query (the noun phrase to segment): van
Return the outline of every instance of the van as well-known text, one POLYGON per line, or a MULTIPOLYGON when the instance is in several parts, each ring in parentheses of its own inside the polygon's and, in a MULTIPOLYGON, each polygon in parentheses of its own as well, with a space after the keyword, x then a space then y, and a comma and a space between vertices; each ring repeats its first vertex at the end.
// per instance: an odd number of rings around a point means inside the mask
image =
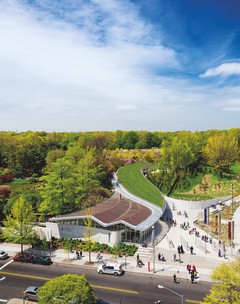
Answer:
POLYGON ((124 273, 123 268, 122 270, 122 265, 120 264, 102 264, 104 265, 100 265, 97 270, 99 272, 97 273, 104 274, 111 274, 116 276, 121 275, 125 274, 124 273))

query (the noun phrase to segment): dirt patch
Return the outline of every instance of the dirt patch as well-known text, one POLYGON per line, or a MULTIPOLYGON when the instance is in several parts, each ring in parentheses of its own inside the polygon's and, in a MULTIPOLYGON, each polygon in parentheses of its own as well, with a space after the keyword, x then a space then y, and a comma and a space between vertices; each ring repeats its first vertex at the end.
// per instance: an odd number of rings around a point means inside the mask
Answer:
POLYGON ((209 190, 212 186, 212 180, 211 175, 205 175, 201 181, 201 182, 188 192, 186 193, 195 194, 205 193, 209 192, 209 190))

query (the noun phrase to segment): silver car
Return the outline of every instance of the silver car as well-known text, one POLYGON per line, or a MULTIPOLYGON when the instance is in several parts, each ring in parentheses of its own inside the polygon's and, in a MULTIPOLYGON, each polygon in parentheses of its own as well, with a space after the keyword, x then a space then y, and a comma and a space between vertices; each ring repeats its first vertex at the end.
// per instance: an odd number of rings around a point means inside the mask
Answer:
POLYGON ((0 260, 7 259, 9 257, 8 253, 4 252, 6 251, 0 250, 0 260))
POLYGON ((24 300, 25 299, 29 301, 37 301, 37 294, 39 287, 37 286, 30 286, 23 292, 24 296, 24 300))
POLYGON ((99 272, 97 273, 104 274, 111 274, 116 276, 121 275, 125 274, 124 273, 123 269, 122 268, 121 264, 102 264, 104 265, 100 265, 97 270, 99 272))

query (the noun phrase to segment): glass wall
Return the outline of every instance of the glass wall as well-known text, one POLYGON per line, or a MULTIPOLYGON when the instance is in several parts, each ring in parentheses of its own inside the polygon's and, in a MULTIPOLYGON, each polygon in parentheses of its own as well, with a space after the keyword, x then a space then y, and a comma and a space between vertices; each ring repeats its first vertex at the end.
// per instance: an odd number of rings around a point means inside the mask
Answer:
MULTIPOLYGON (((144 231, 141 231, 135 230, 121 223, 113 225, 106 227, 104 227, 98 223, 93 220, 92 221, 92 226, 102 229, 106 230, 115 231, 122 231, 122 242, 136 243, 140 243, 150 236, 152 232, 152 228, 151 227, 144 231)), ((62 224, 85 226, 86 226, 84 220, 85 219, 73 219, 69 220, 60 220, 56 222, 58 222, 62 224)))

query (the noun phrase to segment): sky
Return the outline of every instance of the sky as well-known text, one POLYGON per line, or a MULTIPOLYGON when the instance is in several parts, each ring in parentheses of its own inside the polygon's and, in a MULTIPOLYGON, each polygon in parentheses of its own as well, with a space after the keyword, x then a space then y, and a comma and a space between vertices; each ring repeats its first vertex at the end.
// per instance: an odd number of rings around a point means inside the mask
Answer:
POLYGON ((221 129, 240 128, 240 0, 0 0, 0 131, 31 131, 62 132, 135 130, 158 131, 204 131, 212 129, 221 129))

